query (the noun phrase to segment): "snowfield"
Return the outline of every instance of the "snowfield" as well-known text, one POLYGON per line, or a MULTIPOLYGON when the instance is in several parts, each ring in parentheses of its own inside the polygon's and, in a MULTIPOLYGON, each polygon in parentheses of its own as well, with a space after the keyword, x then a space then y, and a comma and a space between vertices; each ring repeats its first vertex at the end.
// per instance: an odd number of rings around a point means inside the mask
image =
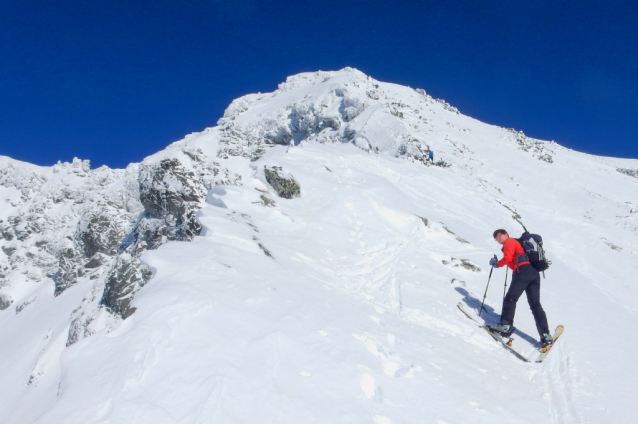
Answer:
MULTIPOLYGON (((638 345, 630 340, 638 315, 638 160, 595 157, 477 121, 419 90, 377 81, 352 68, 339 71, 308 73, 291 77, 273 93, 247 95, 234 101, 215 127, 189 136, 126 170, 91 169, 87 161, 44 168, 0 157, 0 392, 0 423, 358 423, 634 423, 638 412, 638 367, 633 357, 638 345), (543 236, 551 266, 542 282, 541 300, 552 329, 562 323, 566 331, 543 363, 523 363, 457 310, 459 301, 477 313, 489 275, 489 258, 501 252, 491 233, 501 227, 518 238, 522 225, 543 236), (283 198, 268 169, 288 191, 283 198)), ((518 304, 513 347, 533 360, 539 346, 533 318, 523 295, 518 304)), ((506 270, 497 268, 492 276, 482 319, 490 324, 498 322, 506 270)))

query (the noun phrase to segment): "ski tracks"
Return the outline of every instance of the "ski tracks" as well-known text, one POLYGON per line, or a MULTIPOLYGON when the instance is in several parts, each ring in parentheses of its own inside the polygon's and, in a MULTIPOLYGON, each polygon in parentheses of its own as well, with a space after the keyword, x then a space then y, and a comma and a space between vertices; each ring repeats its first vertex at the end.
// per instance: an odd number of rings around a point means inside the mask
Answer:
POLYGON ((540 365, 542 368, 540 372, 545 391, 544 396, 548 402, 553 424, 579 424, 583 422, 579 404, 576 398, 577 392, 578 378, 577 373, 568 353, 568 346, 566 340, 562 339, 557 346, 552 349, 553 355, 551 352, 545 361, 540 365))

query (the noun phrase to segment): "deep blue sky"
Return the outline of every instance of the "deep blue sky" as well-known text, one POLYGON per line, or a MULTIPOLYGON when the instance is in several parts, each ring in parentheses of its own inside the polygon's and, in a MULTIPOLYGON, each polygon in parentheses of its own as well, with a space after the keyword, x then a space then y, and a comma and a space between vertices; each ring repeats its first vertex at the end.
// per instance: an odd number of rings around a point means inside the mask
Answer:
POLYGON ((632 0, 476 1, 346 1, 318 0, 275 2, 264 0, 43 1, 18 0, 0 2, 0 154, 42 165, 71 160, 74 156, 92 160, 93 166, 123 167, 155 152, 188 133, 214 126, 231 100, 247 93, 273 91, 287 76, 300 72, 354 67, 377 79, 421 88, 459 108, 461 112, 485 122, 524 131, 529 136, 556 141, 570 148, 601 155, 638 158, 638 2, 632 0))

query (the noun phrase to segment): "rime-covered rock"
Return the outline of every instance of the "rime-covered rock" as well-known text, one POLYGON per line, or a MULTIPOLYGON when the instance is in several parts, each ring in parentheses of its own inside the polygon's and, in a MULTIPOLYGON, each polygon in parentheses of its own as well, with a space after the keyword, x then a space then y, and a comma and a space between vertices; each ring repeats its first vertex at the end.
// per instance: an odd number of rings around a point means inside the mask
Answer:
POLYGON ((163 160, 158 163, 146 164, 141 167, 140 174, 140 200, 147 213, 154 218, 163 219, 167 227, 165 234, 169 240, 191 240, 200 233, 201 227, 197 221, 195 215, 206 195, 206 190, 203 183, 194 172, 185 168, 178 159, 172 158, 163 160))

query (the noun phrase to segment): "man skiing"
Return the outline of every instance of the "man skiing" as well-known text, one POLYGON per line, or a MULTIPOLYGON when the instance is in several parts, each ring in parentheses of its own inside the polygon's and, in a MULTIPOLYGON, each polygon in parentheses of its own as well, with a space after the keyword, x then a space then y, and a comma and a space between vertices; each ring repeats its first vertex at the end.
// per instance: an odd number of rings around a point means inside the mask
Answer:
POLYGON ((501 317, 499 325, 487 325, 490 330, 501 333, 507 336, 514 332, 513 323, 517 301, 524 291, 526 293, 529 305, 534 317, 537 329, 541 337, 541 343, 543 347, 547 346, 553 343, 552 337, 549 331, 546 315, 540 303, 540 274, 530 263, 521 244, 515 239, 510 237, 504 229, 498 229, 493 234, 494 239, 503 246, 502 250, 504 257, 499 261, 495 258, 490 259, 490 265, 497 268, 507 265, 514 272, 511 283, 503 302, 501 317))

